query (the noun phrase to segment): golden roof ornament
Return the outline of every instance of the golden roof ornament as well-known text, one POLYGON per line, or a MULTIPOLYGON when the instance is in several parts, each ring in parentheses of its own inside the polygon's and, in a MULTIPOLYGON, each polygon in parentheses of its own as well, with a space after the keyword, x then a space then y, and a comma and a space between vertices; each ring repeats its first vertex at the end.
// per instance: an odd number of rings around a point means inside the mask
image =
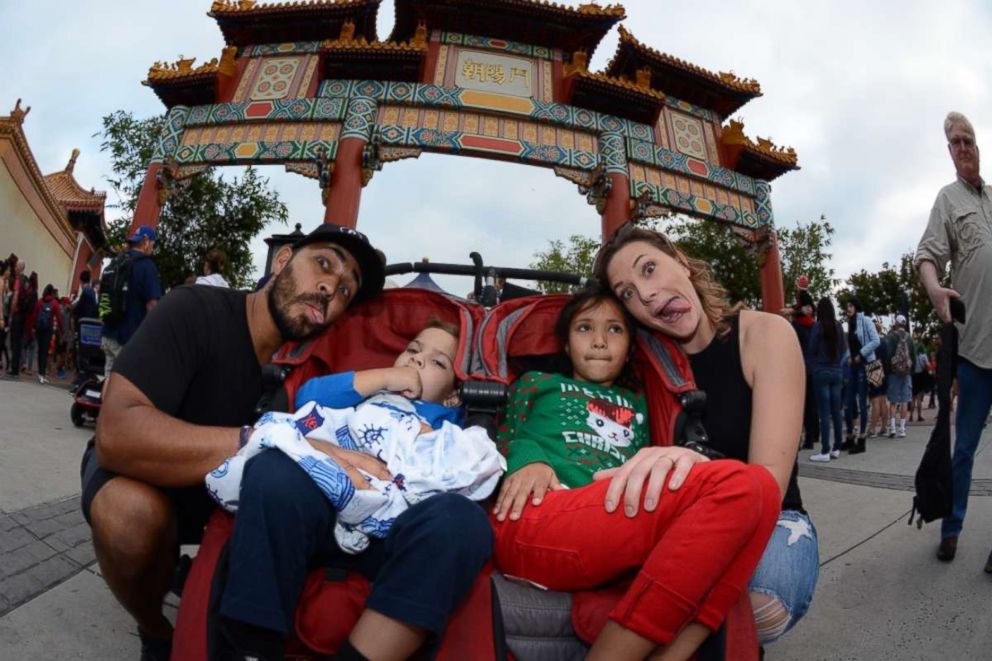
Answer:
POLYGON ((18 98, 15 105, 15 108, 11 111, 10 118, 14 123, 18 125, 22 124, 24 119, 31 109, 30 105, 24 109, 21 109, 21 105, 22 99, 18 98))
POLYGON ((564 65, 563 72, 565 76, 570 76, 576 73, 588 71, 588 53, 583 50, 579 50, 572 53, 570 61, 564 65))
POLYGON ((642 87, 650 87, 652 74, 650 67, 643 67, 635 70, 635 85, 642 87))
POLYGON ((219 73, 226 76, 233 76, 237 69, 236 64, 237 46, 228 46, 222 49, 222 53, 218 69, 219 73))
POLYGON ((353 41, 356 27, 354 21, 350 19, 343 21, 339 36, 339 41, 344 42, 349 42, 353 41))
POLYGON ((427 47, 427 38, 428 34, 426 22, 422 20, 419 20, 414 35, 410 43, 414 46, 419 47, 427 47))
POLYGON ((163 80, 181 78, 196 75, 217 73, 220 66, 218 59, 214 58, 196 68, 192 66, 196 58, 184 58, 180 55, 179 59, 175 62, 171 64, 156 61, 149 70, 148 75, 148 80, 163 80))
POLYGON ((74 148, 71 153, 71 156, 64 171, 67 173, 72 174, 78 157, 80 155, 80 151, 78 148, 74 148))

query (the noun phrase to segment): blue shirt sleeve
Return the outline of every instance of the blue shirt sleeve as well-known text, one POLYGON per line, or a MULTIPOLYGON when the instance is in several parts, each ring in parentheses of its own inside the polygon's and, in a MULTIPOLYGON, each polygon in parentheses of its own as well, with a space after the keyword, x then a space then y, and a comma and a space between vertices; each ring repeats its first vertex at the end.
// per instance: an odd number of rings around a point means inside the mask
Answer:
POLYGON ((413 404, 418 413, 426 419, 433 429, 438 429, 442 426, 444 421, 448 421, 458 426, 464 426, 464 407, 447 407, 437 403, 414 400, 413 404))
POLYGON ((149 258, 140 258, 134 261, 135 277, 135 284, 138 296, 142 303, 146 303, 153 300, 159 300, 161 297, 161 287, 157 269, 153 260, 149 258))
POLYGON ((320 405, 332 408, 345 408, 354 406, 364 400, 363 396, 354 389, 354 371, 350 371, 312 378, 305 382, 296 394, 295 408, 298 409, 307 402, 314 401, 320 405))

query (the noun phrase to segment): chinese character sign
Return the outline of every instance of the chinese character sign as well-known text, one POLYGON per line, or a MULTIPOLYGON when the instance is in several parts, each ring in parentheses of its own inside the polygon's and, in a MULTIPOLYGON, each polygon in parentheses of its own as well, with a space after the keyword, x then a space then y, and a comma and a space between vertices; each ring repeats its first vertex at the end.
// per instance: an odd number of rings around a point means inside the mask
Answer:
POLYGON ((517 96, 534 96, 535 72, 534 63, 530 60, 478 51, 463 50, 458 53, 455 74, 455 85, 462 88, 487 91, 517 96))

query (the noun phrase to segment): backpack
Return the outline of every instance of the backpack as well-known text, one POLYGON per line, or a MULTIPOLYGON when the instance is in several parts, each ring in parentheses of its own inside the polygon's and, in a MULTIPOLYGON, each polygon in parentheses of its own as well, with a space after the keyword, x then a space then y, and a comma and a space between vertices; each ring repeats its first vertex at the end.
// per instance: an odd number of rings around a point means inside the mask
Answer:
POLYGON ((897 332, 897 339, 896 346, 891 359, 891 372, 896 375, 902 376, 910 374, 913 368, 913 362, 910 355, 909 346, 908 333, 904 331, 897 332))
POLYGON ((43 300, 35 322, 35 329, 36 333, 49 332, 54 330, 55 324, 55 305, 53 300, 43 300))
POLYGON ((114 326, 120 324, 124 317, 126 311, 127 295, 134 258, 128 251, 114 257, 108 266, 103 270, 100 280, 100 293, 98 302, 99 318, 107 325, 114 326))

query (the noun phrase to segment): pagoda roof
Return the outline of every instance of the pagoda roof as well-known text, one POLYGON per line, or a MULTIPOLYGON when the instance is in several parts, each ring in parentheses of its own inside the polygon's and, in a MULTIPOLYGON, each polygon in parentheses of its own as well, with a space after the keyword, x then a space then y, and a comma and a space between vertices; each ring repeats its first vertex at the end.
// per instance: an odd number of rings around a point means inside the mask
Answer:
POLYGON ((214 0, 208 15, 216 20, 228 45, 242 47, 259 44, 316 41, 334 37, 340 33, 342 24, 347 20, 353 21, 356 26, 356 35, 373 41, 377 38, 376 19, 381 0, 308 0, 273 3, 259 3, 254 0, 214 0))
POLYGON ((756 141, 745 135, 743 122, 731 120, 728 125, 722 128, 721 141, 729 161, 729 166, 741 173, 759 179, 770 181, 789 171, 800 169, 796 152, 793 148, 779 148, 769 139, 758 137, 756 141))
POLYGON ((395 0, 396 21, 390 40, 403 41, 412 37, 419 22, 425 21, 427 28, 508 40, 572 52, 579 50, 585 51, 591 56, 602 39, 612 27, 625 17, 625 10, 620 4, 603 6, 589 2, 574 8, 543 0, 395 0))
POLYGON ((618 115, 641 123, 654 124, 666 98, 664 94, 652 88, 643 77, 636 81, 625 78, 615 77, 599 72, 591 72, 581 67, 575 68, 574 64, 565 66, 565 76, 573 78, 571 100, 572 105, 604 113, 618 115))
POLYGON ((419 26, 412 38, 405 42, 368 40, 362 36, 356 36, 354 23, 345 22, 340 35, 335 39, 329 39, 322 42, 321 51, 324 56, 324 77, 352 78, 368 80, 378 80, 383 79, 415 81, 419 80, 420 65, 427 52, 427 31, 424 25, 419 26))
POLYGON ((59 221, 63 228, 71 237, 71 227, 68 222, 66 212, 52 192, 40 170, 23 131, 23 121, 32 108, 21 109, 21 99, 18 99, 14 108, 8 116, 0 116, 0 142, 4 139, 9 140, 13 145, 14 151, 20 159, 24 169, 51 215, 59 221))
POLYGON ((193 67, 196 58, 181 58, 172 64, 157 62, 150 67, 147 78, 142 84, 151 87, 167 107, 178 105, 186 105, 190 106, 214 103, 217 75, 220 67, 217 57, 197 67, 193 67))
POLYGON ((625 76, 633 78, 638 70, 647 68, 651 73, 651 85, 655 89, 677 98, 714 111, 723 117, 730 115, 750 100, 762 95, 760 85, 755 79, 743 79, 730 72, 713 72, 645 45, 634 37, 627 29, 619 26, 620 39, 616 51, 605 72, 612 76, 625 76))
POLYGON ((80 152, 75 148, 65 169, 44 176, 45 183, 60 205, 68 211, 91 211, 102 215, 106 199, 106 192, 98 192, 94 189, 86 190, 76 180, 73 173, 75 164, 80 152))

